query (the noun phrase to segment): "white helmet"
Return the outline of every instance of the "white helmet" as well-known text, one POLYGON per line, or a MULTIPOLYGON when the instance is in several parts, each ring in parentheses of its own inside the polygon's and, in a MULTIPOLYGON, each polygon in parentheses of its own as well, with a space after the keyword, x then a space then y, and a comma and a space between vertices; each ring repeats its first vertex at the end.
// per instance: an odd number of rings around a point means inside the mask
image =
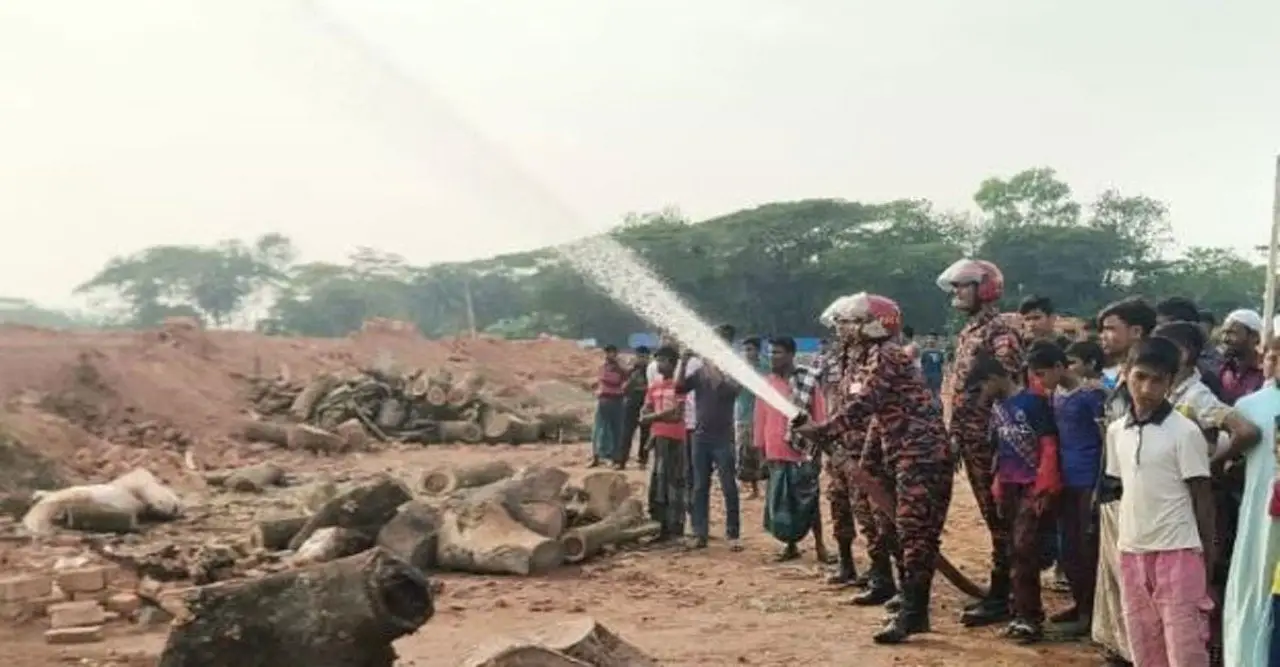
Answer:
POLYGON ((819 319, 820 323, 829 328, 834 329, 839 321, 849 319, 853 313, 854 306, 857 306, 855 295, 846 295, 837 298, 824 310, 819 319))

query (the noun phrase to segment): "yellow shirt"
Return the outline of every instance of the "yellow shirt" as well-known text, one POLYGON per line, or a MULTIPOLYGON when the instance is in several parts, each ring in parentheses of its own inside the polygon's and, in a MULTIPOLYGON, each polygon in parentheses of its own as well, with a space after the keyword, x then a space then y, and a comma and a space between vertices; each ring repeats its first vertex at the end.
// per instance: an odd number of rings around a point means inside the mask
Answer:
POLYGON ((1280 596, 1280 564, 1279 562, 1273 575, 1272 589, 1271 592, 1273 596, 1280 596))

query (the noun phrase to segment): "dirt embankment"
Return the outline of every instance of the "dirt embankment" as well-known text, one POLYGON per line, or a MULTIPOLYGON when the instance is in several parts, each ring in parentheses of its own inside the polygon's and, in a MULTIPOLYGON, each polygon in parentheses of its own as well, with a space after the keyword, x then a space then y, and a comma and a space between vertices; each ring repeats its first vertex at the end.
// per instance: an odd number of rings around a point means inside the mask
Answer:
POLYGON ((406 327, 373 326, 342 340, 270 337, 246 332, 207 331, 176 321, 162 329, 142 331, 60 332, 24 327, 0 327, 0 497, 74 481, 106 479, 141 464, 171 483, 181 484, 179 472, 188 453, 205 469, 236 465, 254 452, 228 436, 234 422, 245 413, 247 378, 264 375, 303 379, 322 372, 385 364, 484 374, 490 385, 511 396, 550 381, 582 395, 596 362, 592 354, 565 340, 506 341, 488 338, 427 340, 406 327))

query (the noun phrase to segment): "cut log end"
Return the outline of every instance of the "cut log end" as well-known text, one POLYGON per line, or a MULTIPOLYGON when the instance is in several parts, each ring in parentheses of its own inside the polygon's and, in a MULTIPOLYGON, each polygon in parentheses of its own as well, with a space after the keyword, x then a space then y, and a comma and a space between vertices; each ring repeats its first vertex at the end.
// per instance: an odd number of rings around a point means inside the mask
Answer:
POLYGON ((560 540, 567 561, 573 563, 581 562, 602 551, 606 545, 616 544, 627 535, 626 531, 643 521, 644 509, 639 499, 626 499, 615 511, 601 521, 569 531, 560 540))
POLYGON ((658 661, 593 619, 586 617, 571 620, 545 628, 511 637, 491 640, 471 651, 462 663, 464 667, 523 667, 529 665, 544 667, 576 667, 581 664, 595 667, 657 667, 658 661))
POLYGON ((374 602, 384 613, 386 618, 395 625, 399 633, 409 633, 415 631, 433 615, 433 606, 429 591, 431 586, 423 574, 415 568, 397 566, 376 568, 372 580, 372 585, 374 592, 374 602))
POLYGON ((427 473, 424 477, 422 486, 427 496, 439 496, 451 493, 461 488, 470 488, 495 482, 512 476, 515 471, 506 461, 494 460, 475 464, 438 468, 427 473))

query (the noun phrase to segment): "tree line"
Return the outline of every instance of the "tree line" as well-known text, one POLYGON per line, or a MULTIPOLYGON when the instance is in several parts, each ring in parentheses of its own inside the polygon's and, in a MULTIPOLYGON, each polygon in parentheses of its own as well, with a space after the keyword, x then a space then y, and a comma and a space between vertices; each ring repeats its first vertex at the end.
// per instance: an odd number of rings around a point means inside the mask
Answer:
MULTIPOLYGON (((1006 274, 1008 307, 1030 294, 1050 297, 1060 312, 1089 317, 1104 304, 1127 295, 1186 296, 1219 314, 1241 306, 1259 307, 1266 268, 1258 261, 1227 248, 1190 247, 1175 255, 1166 205, 1149 197, 1109 191, 1082 203, 1052 168, 1037 168, 982 182, 974 195, 977 212, 971 215, 937 209, 927 199, 869 203, 824 199, 771 203, 694 224, 674 209, 628 216, 609 234, 635 251, 709 320, 733 322, 740 331, 812 336, 821 332, 815 316, 838 294, 864 290, 890 295, 903 306, 908 321, 917 331, 947 331, 955 324, 934 279, 949 263, 966 254, 995 261, 1006 274)), ((112 260, 76 290, 118 303, 117 326, 150 327, 173 315, 194 316, 212 326, 251 326, 270 334, 329 337, 350 334, 371 316, 409 320, 431 337, 476 330, 508 337, 529 337, 542 333, 619 343, 646 326, 575 273, 548 248, 469 262, 413 266, 396 254, 359 247, 345 263, 300 262, 289 238, 269 233, 251 242, 231 240, 212 246, 158 246, 112 260)))

